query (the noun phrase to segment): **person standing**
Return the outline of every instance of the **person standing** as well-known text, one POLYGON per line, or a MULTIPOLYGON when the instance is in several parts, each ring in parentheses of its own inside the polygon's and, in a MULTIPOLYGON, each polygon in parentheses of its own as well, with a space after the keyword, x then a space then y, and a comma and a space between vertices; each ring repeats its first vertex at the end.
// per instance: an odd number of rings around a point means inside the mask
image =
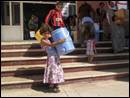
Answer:
POLYGON ((94 23, 93 19, 95 15, 94 8, 93 10, 92 6, 85 1, 83 5, 81 5, 81 7, 79 9, 79 21, 80 19, 79 23, 81 24, 79 28, 81 29, 79 29, 80 35, 80 39, 81 47, 85 47, 84 41, 86 40, 85 37, 88 33, 87 31, 89 30, 86 30, 91 28, 91 32, 92 32, 96 31, 94 29, 94 23))
POLYGON ((66 19, 66 25, 65 23, 67 30, 68 28, 69 33, 72 39, 72 31, 71 27, 73 22, 72 23, 73 18, 74 17, 70 16, 66 19))
POLYGON ((99 27, 100 24, 98 20, 95 20, 94 24, 95 32, 95 37, 97 43, 100 39, 100 25, 99 27))
POLYGON ((95 34, 93 33, 89 33, 88 37, 86 41, 86 54, 88 57, 88 62, 91 63, 92 63, 93 60, 96 53, 96 47, 95 34))
MULTIPOLYGON (((103 40, 102 36, 103 38, 102 34, 103 35, 102 33, 104 32, 103 28, 103 24, 106 17, 106 13, 105 4, 104 2, 100 2, 99 5, 99 6, 96 10, 97 16, 99 21, 100 33, 100 40, 103 40)), ((105 33, 106 33, 106 32, 105 31, 105 33)))
MULTIPOLYGON (((55 45, 46 45, 49 46, 53 46, 53 49, 55 54, 53 56, 53 53, 49 52, 48 51, 47 67, 45 68, 45 72, 43 82, 45 83, 49 83, 49 87, 52 88, 54 88, 54 90, 59 91, 58 84, 62 82, 64 82, 63 72, 64 74, 62 67, 60 63, 60 56, 59 56, 55 46, 57 45, 57 44, 55 45), (53 85, 50 85, 50 81, 51 83, 53 85)), ((62 15, 61 10, 62 12, 62 6, 63 6, 62 2, 58 1, 57 0, 55 7, 55 9, 50 10, 48 14, 45 19, 45 25, 46 25, 51 28, 50 33, 52 32, 52 31, 62 27, 66 27, 65 26, 62 15)), ((50 44, 54 44, 55 43, 51 35, 50 37, 47 38, 49 39, 47 39, 50 44)), ((42 41, 45 43, 45 40, 42 41)), ((64 41, 62 40, 62 44, 65 40, 64 41)), ((61 42, 58 42, 59 45, 61 42)))
POLYGON ((108 3, 109 9, 107 10, 107 14, 108 22, 110 26, 111 34, 112 44, 113 52, 115 53, 122 52, 124 50, 125 42, 125 32, 123 27, 123 23, 121 19, 118 17, 117 16, 115 13, 117 11, 116 7, 112 1, 109 1, 108 3))
POLYGON ((37 31, 38 27, 38 17, 34 15, 32 15, 30 20, 29 21, 28 25, 30 33, 30 39, 34 39, 35 33, 37 31))
MULTIPOLYGON (((54 30, 55 30, 62 27, 66 27, 65 26, 62 15, 61 10, 62 12, 63 3, 60 1, 56 1, 56 4, 54 9, 50 10, 48 14, 45 19, 45 24, 49 25, 53 31, 54 30)), ((52 36, 51 38, 48 39, 52 42, 53 42, 52 36)))
POLYGON ((43 83, 46 84, 47 84, 47 90, 55 92, 59 92, 60 90, 59 91, 59 86, 58 86, 60 83, 64 82, 64 74, 63 69, 60 63, 60 57, 57 53, 56 49, 54 47, 59 44, 62 44, 65 40, 66 39, 61 39, 59 40, 54 42, 50 42, 49 38, 51 37, 51 30, 49 26, 45 24, 42 24, 41 28, 37 31, 37 33, 40 32, 40 33, 43 37, 41 39, 40 43, 43 50, 47 52, 47 65, 46 65, 43 77, 43 83))
POLYGON ((61 10, 62 10, 62 6, 63 6, 62 2, 58 1, 56 3, 55 9, 50 10, 48 14, 45 19, 45 24, 49 25, 53 30, 57 29, 61 27, 64 27, 65 26, 62 15, 61 10))
POLYGON ((123 23, 123 25, 125 32, 126 45, 128 48, 129 42, 129 10, 128 1, 117 1, 118 13, 119 13, 118 16, 122 19, 123 23))

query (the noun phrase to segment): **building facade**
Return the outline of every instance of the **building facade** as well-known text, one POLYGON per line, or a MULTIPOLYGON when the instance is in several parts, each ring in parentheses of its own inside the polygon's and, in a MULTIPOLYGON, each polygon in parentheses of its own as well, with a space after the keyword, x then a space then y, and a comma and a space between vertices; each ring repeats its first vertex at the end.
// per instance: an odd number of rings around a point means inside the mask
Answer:
MULTIPOLYGON (((38 25, 40 26, 42 22, 43 22, 45 17, 49 11, 50 9, 54 8, 54 6, 56 2, 52 1, 2 1, 1 4, 1 16, 2 14, 1 21, 1 40, 4 41, 16 41, 29 40, 29 33, 27 29, 28 29, 27 24, 28 26, 28 22, 32 14, 36 15, 39 19, 38 18, 39 22, 38 25)), ((76 14, 76 10, 75 12, 76 7, 76 3, 74 2, 70 2, 69 5, 69 10, 68 10, 63 13, 66 18, 69 15, 74 14, 72 15, 76 14)), ((65 4, 68 2, 63 2, 65 6, 65 4)))
MULTIPOLYGON (((54 6, 56 2, 52 1, 2 1, 1 4, 1 16, 1 40, 4 41, 18 41, 29 40, 28 22, 32 14, 35 14, 39 19, 39 23, 38 25, 40 26, 42 22, 43 22, 46 15, 49 11, 50 9, 54 8, 54 6)), ((67 2, 69 1, 64 1, 64 5, 67 5, 65 4, 69 3, 69 7, 63 13, 64 16, 67 17, 70 15, 78 15, 78 10, 80 6, 85 2, 83 1, 73 1, 67 2)), ((101 1, 86 1, 91 4, 94 9, 96 9, 101 1)), ((77 33, 75 33, 75 36, 77 37, 77 33)), ((108 1, 102 1, 105 3, 108 1)), ((76 39, 75 37, 75 41, 77 41, 77 38, 76 39)))

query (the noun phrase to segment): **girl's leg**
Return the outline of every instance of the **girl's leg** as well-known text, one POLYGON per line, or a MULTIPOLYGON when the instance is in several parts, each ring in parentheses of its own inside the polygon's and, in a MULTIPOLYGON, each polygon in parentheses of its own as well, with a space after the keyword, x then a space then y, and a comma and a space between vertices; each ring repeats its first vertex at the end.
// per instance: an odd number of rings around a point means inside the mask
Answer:
POLYGON ((60 92, 58 85, 59 84, 50 84, 49 87, 49 91, 57 93, 60 92))
POLYGON ((45 84, 47 89, 48 87, 49 89, 50 84, 48 83, 45 84))
POLYGON ((49 88, 54 88, 54 84, 49 84, 49 88))
POLYGON ((59 84, 55 84, 54 87, 54 91, 56 92, 60 92, 58 85, 59 84))
POLYGON ((58 84, 54 84, 54 88, 59 88, 58 84))
POLYGON ((90 57, 90 64, 93 60, 94 56, 92 54, 90 57))
POLYGON ((90 56, 88 56, 88 62, 90 62, 90 56))

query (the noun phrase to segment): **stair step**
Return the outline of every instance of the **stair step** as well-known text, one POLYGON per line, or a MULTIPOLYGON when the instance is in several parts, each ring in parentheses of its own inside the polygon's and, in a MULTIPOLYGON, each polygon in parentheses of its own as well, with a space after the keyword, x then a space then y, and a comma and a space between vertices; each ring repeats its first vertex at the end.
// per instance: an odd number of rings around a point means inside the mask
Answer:
POLYGON ((26 40, 24 41, 5 41, 1 42, 1 45, 15 45, 28 44, 38 44, 38 41, 34 40, 26 40))
MULTIPOLYGON (((95 63, 92 64, 83 62, 79 62, 67 63, 63 63, 62 65, 65 72, 75 72, 80 71, 95 70, 99 70, 106 69, 115 68, 128 67, 129 65, 129 60, 112 60, 110 61, 99 61, 95 63)), ((45 66, 47 65, 45 64, 42 64, 38 65, 24 65, 20 66, 22 65, 12 66, 2 66, 1 69, 1 77, 6 76, 12 76, 25 75, 40 74, 42 74, 45 66)))
MULTIPOLYGON (((40 46, 38 42, 37 41, 23 42, 25 41, 21 42, 1 42, 2 47, 0 48, 3 49, 26 49, 24 48, 29 49, 27 48, 31 49, 35 49, 40 48, 40 46)), ((100 41, 102 42, 97 42, 96 45, 98 47, 102 46, 105 47, 107 46, 108 47, 112 46, 112 42, 110 41, 100 41)), ((80 43, 74 43, 75 48, 76 47, 80 47, 80 43)))
MULTIPOLYGON (((125 49, 124 53, 118 53, 116 54, 112 53, 112 42, 110 41, 102 41, 96 43, 97 51, 98 52, 95 56, 93 63, 94 64, 87 63, 87 56, 85 55, 86 49, 87 48, 77 48, 81 46, 80 45, 79 43, 74 43, 76 50, 73 52, 67 55, 63 56, 61 56, 61 61, 64 71, 65 81, 66 82, 62 84, 77 82, 82 81, 89 81, 113 79, 128 77, 129 75, 129 62, 128 57, 129 59, 128 47, 125 47, 125 49)), ((36 41, 31 41, 11 42, 1 42, 1 66, 1 89, 6 88, 19 88, 31 87, 34 85, 43 85, 42 81, 44 70, 45 65, 46 67, 46 61, 47 57, 46 54, 41 48, 38 42, 35 40, 36 41)))
MULTIPOLYGON (((107 65, 105 66, 112 64, 120 64, 129 63, 129 60, 111 60, 109 61, 101 61, 95 62, 91 64, 92 63, 80 62, 66 63, 64 63, 62 64, 63 68, 68 68, 83 67, 91 67, 89 66, 93 67, 91 66, 97 66, 102 65, 100 66, 107 65)), ((15 71, 20 68, 32 68, 39 67, 43 68, 47 65, 45 64, 40 64, 38 65, 24 65, 10 66, 1 66, 1 72, 8 71, 15 71)))
MULTIPOLYGON (((65 83, 70 83, 78 81, 82 81, 86 80, 87 81, 102 80, 109 79, 113 79, 121 77, 128 77, 129 75, 129 68, 119 68, 117 69, 111 69, 96 71, 86 71, 76 72, 70 73, 72 72, 66 73, 64 74, 65 78, 65 83)), ((21 87, 19 88, 26 87, 30 87, 34 84, 38 84, 37 85, 43 82, 42 81, 43 74, 39 75, 28 76, 14 77, 13 76, 7 77, 2 77, 1 80, 1 85, 2 87, 0 88, 12 88, 21 87)))
MULTIPOLYGON (((7 42, 6 41, 4 42, 5 41, 1 42, 1 45, 19 45, 24 44, 22 45, 27 44, 39 44, 39 42, 35 40, 29 40, 31 41, 28 40, 26 41, 16 41, 12 42, 14 41, 9 42, 11 41, 7 42)), ((100 41, 96 43, 103 44, 106 43, 104 44, 108 43, 112 43, 112 41, 100 41)), ((76 43, 74 44, 78 44, 80 43, 76 43)))
MULTIPOLYGON (((47 55, 46 52, 41 49, 12 49, 10 50, 1 50, 1 57, 18 57, 19 56, 30 57, 33 56, 31 57, 42 56, 46 56, 47 55)), ((99 54, 106 53, 112 53, 112 48, 110 47, 99 47, 101 48, 97 48, 97 53, 101 53, 99 54)), ((73 55, 82 54, 86 54, 86 48, 76 48, 75 51, 72 52, 66 55, 73 55)), ((129 51, 128 47, 125 47, 124 53, 125 51, 125 53, 129 51)))
MULTIPOLYGON (((43 56, 45 57, 2 57, 1 60, 1 65, 3 66, 18 65, 18 64, 20 65, 24 65, 29 64, 27 65, 36 64, 45 64, 46 62, 47 56, 43 56)), ((99 54, 95 55, 94 61, 101 60, 109 60, 124 59, 128 59, 129 57, 129 53, 121 53, 113 54, 107 53, 109 54, 99 54)), ((78 61, 76 62, 80 62, 84 61, 87 62, 87 56, 85 55, 78 55, 70 56, 64 55, 66 56, 61 56, 61 62, 64 63, 74 62, 78 61)))
MULTIPOLYGON (((5 57, 1 58, 1 61, 12 61, 17 60, 15 61, 19 60, 17 61, 22 60, 29 60, 42 59, 47 59, 47 56, 43 57, 5 57)), ((100 57, 109 56, 118 56, 123 55, 121 56, 125 55, 129 55, 129 53, 120 53, 114 54, 110 53, 112 54, 97 54, 96 57, 100 57)), ((82 55, 70 56, 64 55, 66 56, 61 56, 61 58, 77 58, 82 57, 80 58, 86 57, 86 55, 82 55)))

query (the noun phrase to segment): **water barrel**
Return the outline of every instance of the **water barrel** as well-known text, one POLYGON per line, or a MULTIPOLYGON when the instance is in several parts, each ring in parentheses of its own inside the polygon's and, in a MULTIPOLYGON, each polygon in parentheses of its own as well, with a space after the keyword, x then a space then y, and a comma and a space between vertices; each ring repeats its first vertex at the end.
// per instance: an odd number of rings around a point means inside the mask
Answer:
POLYGON ((52 37, 54 41, 56 41, 63 38, 66 38, 65 42, 56 46, 57 51, 59 55, 64 55, 69 53, 75 50, 75 48, 73 44, 73 42, 69 34, 69 32, 65 27, 63 28, 59 28, 55 30, 52 32, 50 33, 52 33, 52 37))

